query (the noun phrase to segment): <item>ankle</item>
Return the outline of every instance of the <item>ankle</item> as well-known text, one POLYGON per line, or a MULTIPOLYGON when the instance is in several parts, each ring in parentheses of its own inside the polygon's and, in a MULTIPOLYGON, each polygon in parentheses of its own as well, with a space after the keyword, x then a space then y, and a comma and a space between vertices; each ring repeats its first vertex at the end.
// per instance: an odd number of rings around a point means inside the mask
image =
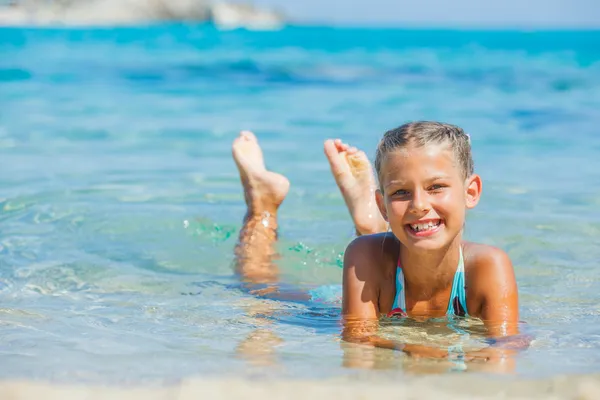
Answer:
POLYGON ((265 227, 276 227, 277 216, 276 211, 270 211, 262 209, 263 210, 257 210, 249 208, 246 213, 244 220, 245 222, 253 221, 262 225, 265 227))
POLYGON ((262 216, 266 214, 275 215, 277 214, 279 206, 280 205, 272 202, 257 201, 255 200, 253 201, 246 201, 247 207, 246 215, 255 216, 262 216))

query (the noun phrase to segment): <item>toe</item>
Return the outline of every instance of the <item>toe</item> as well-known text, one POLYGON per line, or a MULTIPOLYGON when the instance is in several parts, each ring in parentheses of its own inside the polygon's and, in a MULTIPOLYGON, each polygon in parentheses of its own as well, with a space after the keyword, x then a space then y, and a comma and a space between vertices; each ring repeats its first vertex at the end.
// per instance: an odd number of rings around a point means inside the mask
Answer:
POLYGON ((340 153, 338 149, 335 145, 333 141, 325 142, 324 150, 330 166, 330 168, 334 176, 336 177, 344 172, 344 163, 346 162, 344 158, 340 157, 340 153))
POLYGON ((324 151, 327 157, 330 161, 338 154, 338 150, 335 141, 334 141, 330 139, 325 141, 324 146, 324 151))
POLYGON ((245 139, 248 140, 252 140, 256 141, 257 140, 256 137, 253 132, 246 130, 244 130, 240 132, 240 137, 245 139))

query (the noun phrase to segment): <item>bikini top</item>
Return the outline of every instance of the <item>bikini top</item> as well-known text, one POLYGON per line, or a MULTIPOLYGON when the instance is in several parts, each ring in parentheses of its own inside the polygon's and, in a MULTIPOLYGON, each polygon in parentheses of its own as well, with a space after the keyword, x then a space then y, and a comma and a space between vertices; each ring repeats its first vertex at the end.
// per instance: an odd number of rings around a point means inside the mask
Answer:
MULTIPOLYGON (((461 246, 460 251, 459 263, 454 276, 450 298, 446 313, 447 316, 468 316, 467 310, 465 284, 465 279, 463 253, 461 246)), ((388 314, 388 317, 398 316, 407 317, 406 311, 405 290, 404 291, 405 284, 403 271, 399 259, 398 262, 396 280, 396 293, 392 309, 388 314)))

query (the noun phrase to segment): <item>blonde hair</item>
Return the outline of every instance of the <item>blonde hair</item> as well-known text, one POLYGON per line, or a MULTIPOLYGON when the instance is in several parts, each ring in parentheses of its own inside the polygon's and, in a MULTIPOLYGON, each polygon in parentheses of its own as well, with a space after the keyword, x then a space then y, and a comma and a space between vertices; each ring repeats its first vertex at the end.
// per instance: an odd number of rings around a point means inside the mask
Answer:
POLYGON ((452 150, 466 180, 474 173, 474 164, 471 151, 470 137, 460 127, 453 125, 439 122, 423 121, 418 121, 405 124, 395 129, 387 131, 383 136, 378 145, 375 160, 375 169, 380 182, 381 182, 381 166, 384 158, 389 152, 409 146, 423 147, 431 144, 446 145, 452 150))

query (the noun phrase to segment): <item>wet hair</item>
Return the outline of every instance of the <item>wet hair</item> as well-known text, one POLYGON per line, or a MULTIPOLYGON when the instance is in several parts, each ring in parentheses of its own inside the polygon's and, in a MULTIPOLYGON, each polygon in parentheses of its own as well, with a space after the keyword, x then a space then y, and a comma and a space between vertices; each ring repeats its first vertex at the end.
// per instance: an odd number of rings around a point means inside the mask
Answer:
POLYGON ((411 146, 422 147, 433 144, 442 145, 446 145, 453 153, 462 171, 465 180, 474 173, 474 164, 471 151, 470 137, 460 127, 453 125, 439 122, 421 121, 408 123, 386 132, 378 144, 375 161, 375 168, 380 183, 381 181, 381 166, 384 158, 389 152, 411 146))

